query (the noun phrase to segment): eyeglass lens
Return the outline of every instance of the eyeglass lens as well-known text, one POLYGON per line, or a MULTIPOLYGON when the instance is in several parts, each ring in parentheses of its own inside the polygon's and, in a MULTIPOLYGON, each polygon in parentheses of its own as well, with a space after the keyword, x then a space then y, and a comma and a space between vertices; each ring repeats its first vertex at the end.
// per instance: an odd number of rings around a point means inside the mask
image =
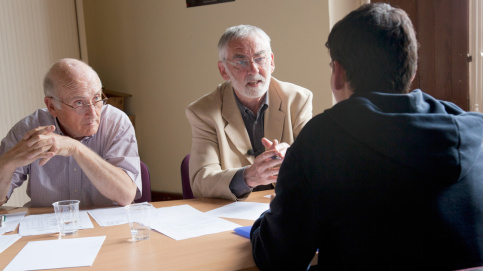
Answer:
POLYGON ((91 103, 93 104, 86 104, 75 108, 76 112, 80 114, 87 112, 90 108, 90 106, 94 106, 96 108, 100 108, 107 102, 107 98, 91 103))
POLYGON ((267 58, 268 57, 264 56, 262 57, 258 57, 251 59, 244 59, 236 60, 235 62, 231 62, 229 63, 234 64, 235 68, 240 69, 238 70, 243 70, 247 69, 251 66, 251 62, 255 63, 255 65, 260 66, 261 66, 265 65, 267 58))

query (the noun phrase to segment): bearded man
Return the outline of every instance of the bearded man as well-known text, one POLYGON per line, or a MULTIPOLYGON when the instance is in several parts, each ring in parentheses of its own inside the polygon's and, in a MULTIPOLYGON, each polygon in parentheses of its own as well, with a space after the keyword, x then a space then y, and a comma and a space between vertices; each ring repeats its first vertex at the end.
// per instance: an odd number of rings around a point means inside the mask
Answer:
POLYGON ((276 181, 280 165, 284 158, 286 150, 295 139, 304 126, 312 118, 312 93, 304 88, 290 83, 279 81, 271 76, 275 67, 269 36, 260 28, 248 25, 239 25, 228 28, 219 40, 218 47, 219 59, 218 66, 221 76, 227 81, 220 85, 212 92, 198 99, 187 107, 186 114, 192 129, 192 145, 189 171, 191 186, 195 197, 205 197, 224 198, 234 200, 244 200, 252 191, 271 189, 276 181))

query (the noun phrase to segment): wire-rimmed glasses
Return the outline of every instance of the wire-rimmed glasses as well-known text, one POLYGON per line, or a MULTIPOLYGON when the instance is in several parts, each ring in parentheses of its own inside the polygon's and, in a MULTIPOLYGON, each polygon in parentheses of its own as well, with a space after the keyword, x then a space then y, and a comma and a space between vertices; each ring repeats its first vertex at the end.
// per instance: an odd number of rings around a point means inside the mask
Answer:
POLYGON ((90 106, 94 106, 96 108, 102 108, 102 106, 106 104, 108 99, 104 94, 105 93, 102 93, 102 99, 99 100, 100 97, 101 99, 101 96, 97 96, 93 99, 99 99, 97 100, 90 101, 92 102, 88 104, 86 104, 80 101, 76 102, 76 104, 81 104, 78 106, 72 106, 55 97, 49 97, 53 99, 54 99, 71 108, 74 109, 77 114, 84 114, 89 111, 90 107, 90 106))
POLYGON ((236 69, 242 71, 247 70, 251 67, 251 63, 253 63, 258 67, 262 66, 266 64, 269 57, 266 55, 262 56, 260 56, 252 58, 246 58, 238 59, 233 62, 232 61, 224 60, 223 61, 232 65, 236 69))

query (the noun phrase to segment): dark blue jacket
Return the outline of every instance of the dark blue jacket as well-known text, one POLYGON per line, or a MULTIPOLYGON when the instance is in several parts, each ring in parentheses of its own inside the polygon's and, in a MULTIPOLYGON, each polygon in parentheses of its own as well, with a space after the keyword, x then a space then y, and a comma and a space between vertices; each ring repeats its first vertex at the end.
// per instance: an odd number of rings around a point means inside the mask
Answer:
POLYGON ((466 112, 451 103, 437 100, 419 90, 407 94, 366 93, 354 95, 315 117, 306 125, 288 152, 280 170, 271 208, 256 221, 251 232, 254 259, 261 270, 305 270, 317 249, 319 249, 319 266, 325 270, 451 270, 483 264, 483 114, 466 112))

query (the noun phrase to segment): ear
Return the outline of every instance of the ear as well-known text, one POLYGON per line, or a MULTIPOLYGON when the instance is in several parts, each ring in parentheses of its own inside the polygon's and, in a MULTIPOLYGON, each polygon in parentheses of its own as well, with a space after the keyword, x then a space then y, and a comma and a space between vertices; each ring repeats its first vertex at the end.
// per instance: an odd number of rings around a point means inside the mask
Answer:
POLYGON ((271 56, 271 74, 274 72, 275 68, 274 59, 274 55, 272 51, 271 56))
POLYGON ((230 78, 227 72, 226 73, 226 69, 222 62, 223 61, 218 61, 218 68, 221 75, 225 81, 230 81, 230 78))
POLYGON ((45 103, 47 108, 53 117, 55 118, 57 115, 58 108, 56 108, 54 104, 53 99, 48 97, 44 97, 44 103, 45 103))
POLYGON ((412 76, 410 82, 412 83, 415 78, 417 72, 417 68, 416 70, 412 76))
POLYGON ((334 86, 335 90, 340 90, 345 87, 346 83, 347 85, 348 83, 346 75, 346 71, 341 64, 337 61, 333 61, 333 66, 332 71, 334 78, 334 86))

